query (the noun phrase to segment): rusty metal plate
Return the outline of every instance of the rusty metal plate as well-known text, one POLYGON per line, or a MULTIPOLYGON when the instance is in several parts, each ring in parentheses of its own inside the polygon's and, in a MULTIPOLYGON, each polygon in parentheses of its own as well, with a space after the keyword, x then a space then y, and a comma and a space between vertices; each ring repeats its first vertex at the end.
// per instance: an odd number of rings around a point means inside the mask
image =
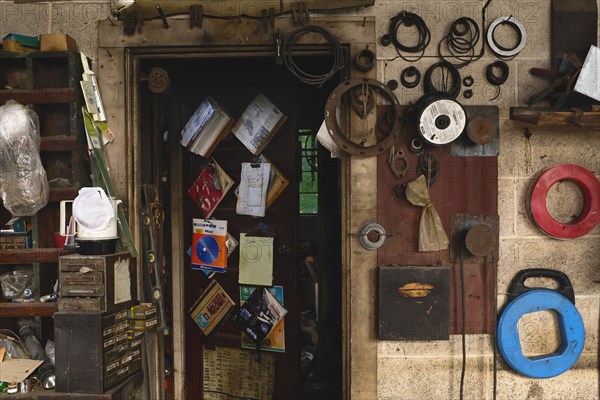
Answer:
POLYGON ((499 218, 497 214, 470 214, 458 213, 451 216, 450 232, 449 237, 450 241, 449 256, 450 262, 457 264, 460 262, 460 255, 462 250, 463 256, 463 263, 468 264, 492 263, 497 262, 499 255, 499 218))
POLYGON ((499 135, 499 110, 497 106, 464 106, 467 116, 467 126, 466 130, 458 139, 451 143, 450 148, 450 155, 457 157, 481 157, 498 156, 500 146, 499 135))
POLYGON ((427 266, 391 267, 380 266, 378 271, 379 275, 379 315, 378 336, 379 340, 401 340, 414 341, 449 340, 450 280, 450 271, 449 267, 427 266))
MULTIPOLYGON (((419 156, 408 152, 407 145, 411 139, 418 136, 413 127, 407 124, 395 145, 395 149, 402 149, 409 166, 408 173, 399 181, 392 173, 388 164, 389 154, 385 153, 378 156, 377 190, 378 223, 382 225, 388 234, 385 244, 378 251, 378 265, 437 265, 449 267, 451 272, 450 317, 450 334, 459 334, 462 330, 460 315, 460 266, 451 262, 449 255, 450 250, 434 252, 418 252, 418 233, 421 209, 412 205, 403 197, 398 197, 395 190, 399 184, 405 184, 415 179, 419 156)), ((450 155, 448 146, 434 147, 425 146, 425 152, 432 152, 437 155, 439 163, 439 175, 430 188, 430 197, 439 214, 446 233, 450 236, 450 222, 452 214, 462 213, 475 214, 497 215, 498 207, 498 157, 454 157, 450 155)), ((466 333, 490 333, 494 331, 494 286, 493 263, 465 265, 465 285, 469 296, 466 303, 467 323, 466 333)), ((385 112, 385 107, 379 106, 377 112, 385 112)))

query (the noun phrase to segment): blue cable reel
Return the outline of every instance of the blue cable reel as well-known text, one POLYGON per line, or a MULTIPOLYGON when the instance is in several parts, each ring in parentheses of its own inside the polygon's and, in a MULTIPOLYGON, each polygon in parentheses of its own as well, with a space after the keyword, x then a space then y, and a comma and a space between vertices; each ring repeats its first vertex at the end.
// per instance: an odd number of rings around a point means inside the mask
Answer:
POLYGON ((519 272, 511 285, 509 295, 515 299, 510 301, 503 310, 498 323, 497 333, 498 345, 501 354, 510 367, 520 374, 533 378, 550 378, 561 374, 570 369, 577 361, 583 349, 585 341, 585 330, 583 320, 575 305, 573 288, 567 276, 563 272, 547 269, 527 269, 519 272), (518 328, 518 322, 524 314, 545 310, 553 311, 557 314, 561 341, 561 345, 555 353, 527 358, 522 352, 518 328), (562 286, 556 290, 529 288, 523 283, 530 277, 549 277, 559 282, 562 286))

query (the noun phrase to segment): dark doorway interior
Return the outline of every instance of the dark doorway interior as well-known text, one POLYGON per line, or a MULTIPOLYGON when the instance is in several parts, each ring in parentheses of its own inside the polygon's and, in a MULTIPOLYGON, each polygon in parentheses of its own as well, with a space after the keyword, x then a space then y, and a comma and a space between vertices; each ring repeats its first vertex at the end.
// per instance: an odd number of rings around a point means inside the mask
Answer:
MULTIPOLYGON (((184 253, 191 245, 192 218, 201 217, 186 193, 169 193, 169 180, 180 179, 185 190, 192 184, 205 160, 183 149, 183 175, 171 176, 169 156, 180 140, 180 131, 195 109, 206 96, 211 96, 234 117, 238 117, 258 92, 263 92, 289 119, 263 152, 290 179, 290 184, 260 220, 235 213, 236 197, 230 191, 212 216, 217 219, 227 219, 229 232, 237 238, 240 232, 252 231, 260 221, 275 232, 274 253, 274 284, 284 287, 284 304, 288 311, 285 320, 285 353, 275 353, 276 365, 274 399, 341 399, 342 350, 341 333, 341 233, 340 160, 330 158, 329 152, 316 143, 315 136, 322 122, 325 100, 340 79, 330 81, 321 88, 301 83, 283 67, 276 65, 272 56, 246 57, 145 59, 141 65, 143 78, 156 65, 166 70, 170 79, 170 90, 159 99, 149 91, 146 82, 140 82, 141 127, 142 139, 142 183, 158 183, 163 186, 162 199, 166 216, 170 215, 169 204, 180 201, 184 206, 184 240, 179 250, 184 253), (307 187, 307 178, 316 192, 308 209, 300 199, 307 187)), ((225 346, 241 348, 240 331, 232 321, 222 326, 216 335, 209 338, 203 336, 191 318, 185 318, 185 347, 187 398, 202 399, 202 352, 204 346, 225 346)), ((222 141, 212 156, 235 181, 239 183, 240 163, 253 161, 253 156, 235 137, 231 136, 222 141)), ((210 280, 203 272, 190 269, 190 257, 185 258, 185 306, 189 309, 210 280)), ((239 302, 238 267, 239 249, 228 258, 228 272, 214 277, 235 301, 239 302)), ((170 282, 169 275, 170 223, 168 218, 165 222, 165 290, 168 299, 170 282)), ((330 63, 326 56, 306 56, 300 62, 316 71, 330 63)))

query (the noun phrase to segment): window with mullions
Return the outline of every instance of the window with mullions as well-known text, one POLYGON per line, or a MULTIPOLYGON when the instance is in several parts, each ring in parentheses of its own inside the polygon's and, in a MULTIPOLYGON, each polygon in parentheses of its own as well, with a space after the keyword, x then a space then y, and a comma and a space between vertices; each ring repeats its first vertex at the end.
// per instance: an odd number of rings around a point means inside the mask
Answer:
POLYGON ((313 135, 311 129, 299 129, 299 141, 301 152, 301 179, 299 184, 300 208, 300 214, 316 214, 318 211, 318 176, 317 153, 317 144, 316 135, 313 135))

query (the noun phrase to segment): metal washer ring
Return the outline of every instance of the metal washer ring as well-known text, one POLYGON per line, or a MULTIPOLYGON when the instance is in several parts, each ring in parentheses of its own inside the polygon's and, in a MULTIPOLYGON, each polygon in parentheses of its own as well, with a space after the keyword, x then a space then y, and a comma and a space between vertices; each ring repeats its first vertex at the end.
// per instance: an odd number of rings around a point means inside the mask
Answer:
POLYGON ((526 33, 525 28, 517 19, 512 16, 505 17, 500 17, 493 21, 488 28, 486 37, 488 45, 493 52, 501 57, 512 57, 517 55, 522 50, 525 45, 526 39, 526 33), (515 30, 519 37, 519 42, 516 47, 510 49, 502 48, 494 41, 494 32, 499 24, 507 24, 515 30))
POLYGON ((367 250, 375 250, 380 248, 384 244, 386 237, 386 232, 384 228, 380 225, 376 223, 370 223, 361 229, 360 234, 359 241, 362 246, 367 250), (376 241, 372 241, 367 237, 371 233, 375 234, 379 237, 376 241))

